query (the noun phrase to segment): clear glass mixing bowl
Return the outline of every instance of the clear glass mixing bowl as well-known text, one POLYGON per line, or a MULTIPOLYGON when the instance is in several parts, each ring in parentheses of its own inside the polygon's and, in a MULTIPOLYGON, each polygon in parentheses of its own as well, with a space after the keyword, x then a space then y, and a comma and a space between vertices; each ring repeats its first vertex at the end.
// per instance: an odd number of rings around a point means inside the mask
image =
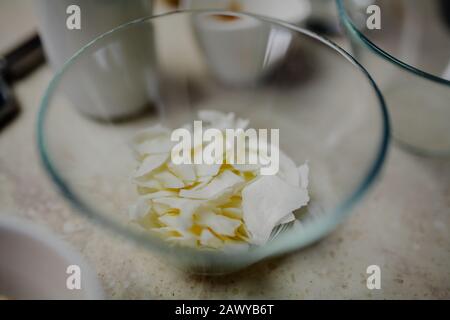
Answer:
POLYGON ((392 132, 397 141, 410 150, 421 154, 433 156, 450 156, 450 3, 446 0, 368 0, 337 0, 341 21, 349 36, 355 56, 370 73, 380 87, 386 100, 392 121, 392 132), (366 23, 369 16, 373 15, 375 11, 367 12, 369 5, 377 5, 380 11, 381 29, 371 28, 366 23))
POLYGON ((378 175, 384 161, 389 138, 389 122, 382 96, 367 72, 346 52, 331 42, 313 33, 282 22, 249 14, 212 11, 185 11, 134 21, 108 32, 83 48, 56 74, 43 98, 38 123, 38 144, 44 166, 62 193, 80 212, 109 227, 126 238, 134 239, 155 253, 159 252, 175 266, 197 273, 218 274, 238 270, 263 259, 302 248, 323 237, 337 226, 366 192, 378 175), (239 117, 249 119, 251 128, 279 128, 281 149, 299 165, 309 160, 311 200, 307 208, 296 214, 301 222, 294 227, 284 228, 265 245, 252 247, 246 252, 207 251, 169 245, 130 222, 127 213, 128 208, 137 198, 135 187, 130 181, 130 175, 136 164, 129 143, 134 134, 141 129, 158 123, 173 128, 194 120, 198 109, 209 109, 235 113, 239 117))

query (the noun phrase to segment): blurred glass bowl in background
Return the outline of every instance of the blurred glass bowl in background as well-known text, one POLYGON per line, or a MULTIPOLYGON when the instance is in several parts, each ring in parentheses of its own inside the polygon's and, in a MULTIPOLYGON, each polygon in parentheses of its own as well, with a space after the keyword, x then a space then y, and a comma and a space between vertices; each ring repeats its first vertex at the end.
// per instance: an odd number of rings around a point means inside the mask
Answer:
POLYGON ((394 137, 403 145, 415 152, 435 156, 450 156, 450 6, 447 0, 399 0, 395 1, 379 0, 337 0, 341 20, 351 40, 355 56, 369 71, 379 85, 386 100, 392 120, 394 137), (368 6, 373 4, 379 6, 381 13, 381 29, 369 30, 365 21, 371 15, 366 13, 368 6))
POLYGON ((389 138, 389 123, 382 96, 366 71, 347 53, 329 41, 313 33, 279 21, 248 14, 219 11, 185 11, 134 21, 103 35, 77 53, 52 80, 42 102, 38 124, 38 140, 40 153, 46 169, 63 194, 80 212, 106 225, 127 238, 136 240, 147 248, 164 255, 174 266, 198 273, 216 274, 234 271, 269 257, 286 253, 306 246, 328 234, 347 215, 377 177, 384 161, 389 138), (128 221, 127 208, 138 198, 129 176, 136 164, 129 143, 136 131, 158 123, 171 128, 176 128, 195 119, 200 108, 235 113, 237 117, 246 118, 254 128, 279 129, 281 149, 299 165, 309 160, 311 201, 306 210, 296 213, 301 223, 280 233, 264 246, 253 247, 246 253, 228 253, 171 246, 128 221), (155 52, 147 61, 139 55, 140 70, 153 70, 153 74, 142 73, 132 77, 133 90, 127 91, 130 101, 135 102, 133 95, 148 92, 145 112, 128 119, 94 120, 77 111, 81 109, 78 103, 101 114, 107 88, 111 94, 129 87, 127 64, 120 59, 130 59, 130 55, 121 55, 121 50, 131 39, 142 40, 141 35, 147 29, 152 30, 155 52), (84 85, 89 83, 89 91, 83 99, 67 99, 66 93, 74 84, 84 85), (95 96, 97 85, 102 87, 95 96))

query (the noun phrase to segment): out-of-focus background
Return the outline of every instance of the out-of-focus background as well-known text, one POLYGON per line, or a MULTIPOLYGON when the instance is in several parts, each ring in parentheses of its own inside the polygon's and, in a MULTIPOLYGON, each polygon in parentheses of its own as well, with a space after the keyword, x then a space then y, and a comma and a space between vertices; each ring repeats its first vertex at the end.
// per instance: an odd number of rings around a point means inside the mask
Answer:
POLYGON ((30 36, 36 31, 37 22, 32 7, 32 0, 27 0, 23 1, 1 1, 1 8, 2 15, 1 24, 0 49, 3 54, 4 53, 30 36))
MULTIPOLYGON (((53 72, 48 62, 44 62, 9 85, 19 112, 0 129, 0 216, 21 217, 48 229, 77 250, 98 276, 107 298, 118 299, 202 298, 227 299, 253 298, 288 299, 348 299, 373 298, 400 299, 404 298, 425 299, 450 299, 450 167, 446 160, 415 155, 393 144, 389 152, 383 173, 365 200, 351 217, 327 238, 305 249, 277 259, 259 263, 243 271, 222 277, 193 276, 178 270, 145 250, 78 215, 60 195, 44 171, 36 147, 36 122, 39 105, 53 72), (379 265, 382 271, 382 286, 380 290, 368 290, 366 268, 371 265, 379 265)), ((43 9, 36 10, 37 0, 0 0, 0 56, 12 51, 33 37, 37 33, 38 17, 35 12, 43 13, 43 9)), ((298 1, 301 6, 309 2, 312 17, 301 25, 331 38, 337 43, 350 50, 350 45, 339 25, 339 18, 333 0, 298 1)), ((161 13, 176 10, 181 2, 157 0, 153 5, 152 12, 161 13)), ((54 56, 56 65, 65 58, 54 56)), ((280 7, 284 1, 276 1, 280 7)))

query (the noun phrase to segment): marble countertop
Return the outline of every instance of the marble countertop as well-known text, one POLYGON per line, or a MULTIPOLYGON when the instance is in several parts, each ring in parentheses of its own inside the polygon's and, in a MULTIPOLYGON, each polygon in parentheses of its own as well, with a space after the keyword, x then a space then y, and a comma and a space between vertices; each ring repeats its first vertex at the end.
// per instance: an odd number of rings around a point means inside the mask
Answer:
POLYGON ((46 226, 81 252, 96 270, 101 280, 108 298, 116 299, 123 298, 213 298, 217 299, 242 298, 296 299, 361 298, 389 299, 412 298, 450 298, 450 163, 441 160, 421 158, 410 154, 392 145, 382 176, 351 217, 328 237, 308 248, 278 259, 262 262, 238 273, 221 277, 194 276, 175 269, 145 249, 137 247, 126 239, 118 237, 78 215, 58 193, 41 166, 35 143, 35 125, 39 101, 51 77, 51 70, 45 66, 17 85, 15 91, 23 111, 16 120, 0 132, 0 214, 21 216, 38 224, 46 226), (381 290, 368 290, 366 284, 366 267, 376 264, 381 267, 381 290))

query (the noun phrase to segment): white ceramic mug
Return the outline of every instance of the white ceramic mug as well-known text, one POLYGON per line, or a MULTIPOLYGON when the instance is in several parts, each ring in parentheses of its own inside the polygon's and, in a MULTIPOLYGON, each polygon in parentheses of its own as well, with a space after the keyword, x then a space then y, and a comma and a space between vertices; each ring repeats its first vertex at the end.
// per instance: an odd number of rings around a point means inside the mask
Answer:
MULTIPOLYGON (((291 34, 280 28, 274 28, 268 23, 264 23, 257 19, 249 16, 241 15, 233 19, 207 13, 199 13, 193 20, 194 26, 200 46, 205 55, 211 69, 215 76, 223 82, 232 85, 251 85, 259 80, 273 66, 283 57, 289 47, 291 40, 291 34)), ((310 15, 310 5, 308 0, 288 0, 281 2, 277 0, 185 0, 182 6, 187 9, 206 9, 235 10, 257 14, 271 17, 295 24, 300 24, 310 15)))
MULTIPOLYGON (((114 39, 114 43, 91 53, 94 58, 79 63, 72 69, 76 71, 70 75, 70 85, 63 89, 74 106, 85 114, 106 120, 125 117, 140 111, 149 101, 149 88, 142 85, 142 77, 151 78, 153 73, 152 68, 154 55, 153 32, 149 26, 138 31, 132 39, 126 37, 114 39)), ((67 60, 82 47, 98 36, 124 23, 152 14, 152 0, 38 0, 35 5, 39 23, 39 29, 49 61, 55 71, 60 69, 67 60), (69 29, 66 23, 73 12, 67 10, 70 5, 76 5, 80 10, 80 29, 69 29)), ((149 86, 153 85, 154 79, 149 79, 149 86)))
POLYGON ((269 17, 282 20, 292 24, 301 24, 311 13, 311 5, 310 0, 229 0, 182 0, 182 7, 185 9, 207 9, 230 10, 234 10, 238 9, 239 11, 246 12, 269 17))

